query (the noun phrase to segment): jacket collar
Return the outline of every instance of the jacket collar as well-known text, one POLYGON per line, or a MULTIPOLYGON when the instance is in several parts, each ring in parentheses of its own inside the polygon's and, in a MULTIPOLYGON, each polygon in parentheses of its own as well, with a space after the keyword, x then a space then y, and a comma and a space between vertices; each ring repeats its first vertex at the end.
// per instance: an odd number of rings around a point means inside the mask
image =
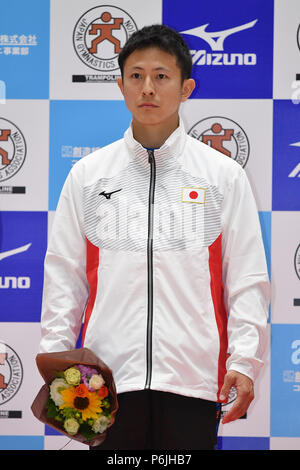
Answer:
MULTIPOLYGON (((178 157, 182 154, 185 144, 187 135, 183 123, 181 116, 179 119, 179 125, 175 131, 171 134, 165 142, 159 149, 155 149, 154 152, 155 162, 157 167, 165 167, 174 166, 177 162, 178 157)), ((148 157, 148 151, 137 141, 133 138, 132 123, 124 135, 124 140, 131 156, 136 159, 144 166, 149 166, 148 157)))

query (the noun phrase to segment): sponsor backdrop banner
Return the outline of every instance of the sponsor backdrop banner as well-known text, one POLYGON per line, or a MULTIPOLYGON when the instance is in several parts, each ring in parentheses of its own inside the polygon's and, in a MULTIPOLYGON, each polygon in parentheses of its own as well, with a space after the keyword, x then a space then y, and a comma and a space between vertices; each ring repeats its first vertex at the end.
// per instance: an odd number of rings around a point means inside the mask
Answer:
MULTIPOLYGON (((42 382, 35 366, 35 357, 39 348, 43 265, 47 242, 62 185, 72 166, 94 150, 120 138, 131 121, 116 82, 120 74, 117 58, 127 38, 136 30, 151 23, 165 23, 180 32, 189 46, 193 59, 193 75, 197 83, 191 99, 182 106, 181 114, 188 133, 237 161, 247 172, 257 202, 272 288, 272 299, 268 326, 269 340, 265 355, 265 366, 255 385, 256 398, 243 418, 219 428, 218 449, 300 449, 299 399, 300 395, 300 42, 300 0, 244 0, 242 9, 239 0, 216 0, 212 3, 195 0, 153 0, 147 3, 136 0, 113 0, 104 2, 93 0, 12 0, 1 5, 0 28, 0 294, 1 298, 0 339, 0 449, 60 449, 88 449, 38 422, 31 413, 30 406, 42 382)), ((225 414, 235 400, 234 392, 222 410, 225 414)))

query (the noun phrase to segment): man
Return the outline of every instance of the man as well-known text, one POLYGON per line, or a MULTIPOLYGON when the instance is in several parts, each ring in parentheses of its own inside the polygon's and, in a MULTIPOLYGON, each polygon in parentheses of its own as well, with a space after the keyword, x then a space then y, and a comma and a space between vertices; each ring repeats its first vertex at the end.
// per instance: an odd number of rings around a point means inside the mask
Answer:
POLYGON ((45 261, 45 278, 43 302, 41 352, 74 349, 84 313, 83 344, 94 351, 113 370, 120 406, 116 421, 100 449, 213 449, 216 443, 217 403, 226 402, 231 387, 237 388, 237 400, 222 422, 229 422, 244 415, 254 397, 253 383, 261 366, 265 341, 269 291, 269 283, 256 206, 245 172, 236 162, 186 134, 179 113, 180 104, 189 98, 195 85, 191 75, 192 64, 189 49, 179 34, 166 26, 153 25, 136 32, 127 42, 118 58, 122 76, 118 83, 132 117, 132 123, 123 138, 81 160, 71 170, 61 194, 45 261))

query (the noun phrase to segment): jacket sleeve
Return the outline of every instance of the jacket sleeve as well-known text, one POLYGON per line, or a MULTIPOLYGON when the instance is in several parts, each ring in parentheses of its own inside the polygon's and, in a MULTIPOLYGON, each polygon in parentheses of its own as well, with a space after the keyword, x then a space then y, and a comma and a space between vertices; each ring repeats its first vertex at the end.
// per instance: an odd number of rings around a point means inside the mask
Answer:
POLYGON ((86 241, 83 229, 82 190, 73 168, 67 178, 63 187, 57 207, 50 236, 44 264, 44 280, 41 321, 41 333, 40 352, 53 352, 74 349, 79 335, 83 316, 88 296, 88 285, 86 275, 86 241))
POLYGON ((223 275, 225 303, 228 314, 228 349, 229 357, 226 365, 228 370, 235 370, 255 380, 263 363, 262 357, 265 349, 268 312, 270 297, 270 287, 265 254, 257 208, 248 179, 244 170, 239 166, 237 173, 226 194, 223 201, 223 243, 222 247, 223 263, 223 275))

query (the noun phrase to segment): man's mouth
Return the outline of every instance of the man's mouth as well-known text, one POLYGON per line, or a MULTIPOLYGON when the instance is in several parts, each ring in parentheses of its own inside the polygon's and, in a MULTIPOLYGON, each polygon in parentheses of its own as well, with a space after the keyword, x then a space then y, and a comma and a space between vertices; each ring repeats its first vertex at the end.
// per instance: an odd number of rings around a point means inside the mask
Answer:
POLYGON ((156 108, 159 106, 154 104, 154 103, 149 102, 145 102, 143 103, 142 103, 138 106, 141 107, 145 107, 156 108))

